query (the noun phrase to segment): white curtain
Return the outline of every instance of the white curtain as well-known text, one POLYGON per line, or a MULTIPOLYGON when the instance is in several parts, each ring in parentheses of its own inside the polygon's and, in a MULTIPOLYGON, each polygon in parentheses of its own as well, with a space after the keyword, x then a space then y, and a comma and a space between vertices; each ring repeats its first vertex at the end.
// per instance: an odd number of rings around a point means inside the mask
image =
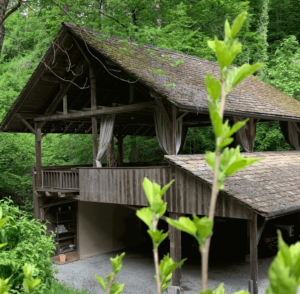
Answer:
POLYGON ((297 123, 289 121, 288 122, 288 137, 290 145, 296 150, 300 150, 299 141, 300 130, 297 124, 297 123))
POLYGON ((115 119, 115 115, 103 115, 101 118, 100 131, 99 146, 97 155, 96 159, 96 163, 97 167, 102 167, 101 163, 100 161, 112 139, 114 126, 115 119))
MULTIPOLYGON (((254 120, 248 120, 248 121, 245 126, 244 126, 237 131, 237 138, 238 142, 243 148, 246 152, 253 152, 254 148, 254 144, 256 132, 256 126, 253 121, 254 120), (250 123, 252 123, 251 131, 250 135, 248 132, 248 136, 246 135, 246 131, 249 132, 250 132, 249 127, 250 123)), ((244 121, 246 119, 243 117, 239 117, 235 116, 233 117, 234 123, 236 123, 240 121, 244 121)))
MULTIPOLYGON (((155 125, 156 134, 159 144, 161 148, 166 154, 170 154, 170 149, 172 142, 169 140, 171 140, 171 136, 169 135, 170 129, 165 120, 159 108, 156 108, 154 113, 155 125)), ((185 144, 185 140, 183 140, 182 141, 182 137, 183 121, 182 118, 177 121, 176 126, 175 134, 176 138, 176 154, 174 155, 177 155, 179 151, 182 144, 185 144)), ((184 139, 186 138, 186 134, 185 133, 185 137, 184 139)))

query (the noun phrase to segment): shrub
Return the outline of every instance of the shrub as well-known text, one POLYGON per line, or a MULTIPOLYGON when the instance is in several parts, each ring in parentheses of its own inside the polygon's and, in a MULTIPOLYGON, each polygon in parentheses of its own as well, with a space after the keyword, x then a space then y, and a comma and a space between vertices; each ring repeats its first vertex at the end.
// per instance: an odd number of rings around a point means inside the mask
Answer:
POLYGON ((35 269, 33 276, 42 280, 37 292, 43 293, 44 289, 49 288, 54 277, 53 275, 55 271, 51 261, 50 256, 54 251, 53 233, 49 236, 47 236, 47 226, 31 218, 26 212, 22 211, 18 207, 14 205, 12 199, 0 200, 0 205, 3 210, 3 217, 9 217, 9 221, 6 222, 0 232, 0 243, 7 243, 7 245, 0 250, 0 277, 4 279, 10 278, 11 289, 17 291, 21 290, 24 277, 24 274, 22 268, 26 263, 33 265, 35 269))

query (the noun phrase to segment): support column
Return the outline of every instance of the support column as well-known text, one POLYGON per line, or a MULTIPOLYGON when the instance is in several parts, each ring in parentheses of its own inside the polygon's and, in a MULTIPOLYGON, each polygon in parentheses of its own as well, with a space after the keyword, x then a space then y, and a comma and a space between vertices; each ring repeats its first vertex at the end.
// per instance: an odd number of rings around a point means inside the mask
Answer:
POLYGON ((123 166, 123 126, 121 125, 119 125, 118 132, 118 166, 121 167, 123 166))
POLYGON ((250 234, 250 267, 251 279, 249 282, 249 290, 250 294, 258 294, 258 262, 257 241, 257 215, 254 215, 253 219, 249 220, 248 219, 249 224, 250 234))
POLYGON ((33 176, 33 193, 34 211, 34 215, 35 219, 40 219, 40 207, 38 197, 38 195, 36 191, 35 192, 36 188, 42 188, 42 166, 41 141, 42 139, 41 134, 41 130, 38 125, 38 123, 35 123, 35 142, 36 162, 36 167, 34 172, 34 168, 32 168, 33 176), (37 172, 36 173, 36 174, 33 173, 37 172))
MULTIPOLYGON (((97 110, 96 88, 96 77, 94 68, 90 65, 89 67, 89 71, 91 90, 91 110, 97 110)), ((96 159, 98 151, 98 143, 97 124, 97 117, 93 117, 91 118, 92 124, 92 128, 93 148, 93 166, 96 167, 96 159)))
MULTIPOLYGON (((181 251, 181 231, 180 231, 169 225, 169 229, 170 249, 170 257, 176 262, 180 262, 182 258, 181 251)), ((173 271, 172 280, 172 285, 175 286, 180 286, 181 278, 181 267, 180 267, 173 271)), ((177 213, 171 213, 170 212, 169 217, 175 220, 178 220, 181 215, 177 213)))
POLYGON ((41 188, 42 186, 42 166, 41 141, 41 130, 38 125, 39 124, 35 123, 35 133, 36 131, 35 140, 36 159, 36 184, 35 182, 36 188, 41 188))

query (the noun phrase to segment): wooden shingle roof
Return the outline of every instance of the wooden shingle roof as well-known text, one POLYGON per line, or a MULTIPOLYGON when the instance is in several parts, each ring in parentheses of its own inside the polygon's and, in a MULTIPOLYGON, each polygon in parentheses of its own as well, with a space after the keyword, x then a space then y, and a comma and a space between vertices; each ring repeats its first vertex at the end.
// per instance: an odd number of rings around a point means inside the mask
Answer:
MULTIPOLYGON (((208 112, 208 105, 207 92, 205 88, 204 81, 205 77, 208 72, 217 77, 219 76, 219 67, 217 63, 171 50, 162 49, 148 45, 144 45, 140 46, 134 42, 128 42, 116 37, 111 37, 105 40, 101 39, 102 33, 90 30, 83 30, 72 24, 63 23, 69 30, 80 39, 84 39, 86 43, 129 72, 139 80, 178 106, 179 108, 189 110, 196 110, 200 112, 208 112), (151 74, 158 69, 162 69, 166 74, 151 74), (180 63, 181 59, 184 63, 174 67, 176 62, 180 63), (167 84, 173 84, 177 86, 167 88, 167 84)), ((300 102, 269 85, 254 76, 251 76, 237 86, 229 97, 226 103, 225 114, 229 115, 238 115, 248 117, 269 117, 270 119, 287 120, 300 120, 300 102)))
MULTIPOLYGON (((295 211, 300 211, 300 151, 277 151, 275 152, 257 152, 249 154, 245 154, 245 157, 264 157, 264 159, 252 165, 228 178, 225 182, 223 192, 249 207, 253 210, 266 217, 270 216, 281 215, 295 211)), ((213 175, 210 169, 204 159, 205 155, 180 155, 176 156, 164 156, 172 164, 199 178, 209 185, 212 184, 213 175)))

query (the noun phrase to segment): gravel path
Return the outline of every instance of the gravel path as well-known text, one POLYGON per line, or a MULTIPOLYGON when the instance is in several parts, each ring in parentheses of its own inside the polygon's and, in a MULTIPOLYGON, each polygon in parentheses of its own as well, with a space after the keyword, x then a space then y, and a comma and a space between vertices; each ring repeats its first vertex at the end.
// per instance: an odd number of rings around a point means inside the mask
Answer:
MULTIPOLYGON (((69 286, 73 286, 78 289, 87 289, 93 294, 103 293, 95 277, 95 273, 104 278, 104 274, 111 271, 110 257, 115 257, 118 252, 100 255, 87 259, 64 265, 57 265, 58 273, 56 276, 60 281, 65 283, 69 286)), ((154 277, 154 269, 152 256, 138 249, 128 249, 123 260, 123 267, 118 276, 119 283, 125 283, 124 294, 150 294, 156 292, 154 277)), ((247 290, 247 286, 250 273, 250 264, 243 262, 215 261, 211 263, 209 271, 209 287, 214 289, 223 281, 225 289, 228 294, 242 289, 247 290)), ((187 294, 192 294, 200 290, 200 264, 188 260, 182 268, 182 286, 191 289, 183 292, 187 294)), ((259 293, 264 293, 268 283, 268 268, 272 262, 272 258, 259 259, 259 293)))

